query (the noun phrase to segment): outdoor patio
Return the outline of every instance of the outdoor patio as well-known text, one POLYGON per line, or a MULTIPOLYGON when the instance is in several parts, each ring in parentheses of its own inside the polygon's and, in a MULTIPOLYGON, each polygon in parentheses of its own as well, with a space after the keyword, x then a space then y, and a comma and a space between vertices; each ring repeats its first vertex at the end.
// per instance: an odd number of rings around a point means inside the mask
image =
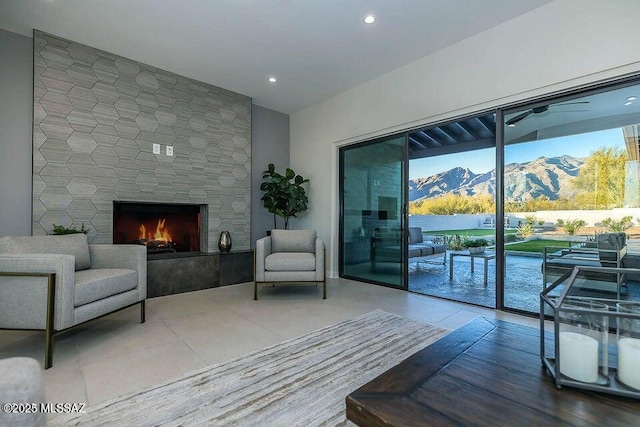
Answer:
MULTIPOLYGON (((484 269, 483 260, 476 258, 474 272, 471 272, 470 257, 456 257, 454 261, 453 279, 449 279, 449 256, 447 256, 447 264, 411 263, 409 267, 409 290, 413 292, 495 308, 495 294, 496 290, 495 269, 495 260, 489 260, 488 265, 488 278, 486 287, 484 283, 484 269)), ((509 254, 506 257, 505 298, 505 307, 539 313, 539 295, 542 290, 541 258, 509 254)), ((627 281, 627 287, 623 291, 623 299, 632 296, 637 300, 640 296, 640 282, 627 281)))

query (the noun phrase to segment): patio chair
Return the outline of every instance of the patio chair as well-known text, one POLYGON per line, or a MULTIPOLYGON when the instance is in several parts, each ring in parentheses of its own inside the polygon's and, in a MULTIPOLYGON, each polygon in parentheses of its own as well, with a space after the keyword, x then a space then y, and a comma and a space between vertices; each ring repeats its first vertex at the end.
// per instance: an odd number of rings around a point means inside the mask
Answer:
MULTIPOLYGON (((585 247, 562 248, 551 246, 544 247, 542 268, 543 276, 543 287, 545 288, 571 270, 576 266, 591 267, 604 267, 623 268, 623 260, 627 252, 626 233, 604 233, 597 236, 595 248, 585 247)), ((585 287, 593 290, 618 293, 620 288, 625 285, 626 275, 622 273, 594 272, 585 273, 588 281, 585 287)))

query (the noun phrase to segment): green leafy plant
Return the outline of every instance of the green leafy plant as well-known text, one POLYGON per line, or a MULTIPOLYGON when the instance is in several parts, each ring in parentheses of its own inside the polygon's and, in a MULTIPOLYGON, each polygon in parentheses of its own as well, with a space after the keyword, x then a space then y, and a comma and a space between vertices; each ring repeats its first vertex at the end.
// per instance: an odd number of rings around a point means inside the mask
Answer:
POLYGON ((602 221, 602 225, 612 232, 623 232, 633 226, 632 216, 625 216, 619 220, 615 220, 611 218, 607 218, 602 221))
POLYGON ((570 219, 565 220, 559 219, 557 221, 558 226, 564 229, 564 230, 568 235, 572 236, 576 234, 578 230, 586 225, 586 221, 579 219, 572 220, 570 219))
POLYGON ((52 234, 55 235, 79 234, 81 233, 86 234, 91 230, 85 227, 84 222, 82 222, 80 230, 75 227, 67 227, 60 225, 52 224, 53 226, 52 234))
POLYGON ((264 193, 261 199, 265 208, 274 216, 274 228, 277 228, 276 219, 276 215, 284 219, 284 228, 288 230, 289 219, 299 213, 308 209, 308 199, 303 184, 307 183, 310 181, 297 174, 291 169, 287 167, 283 175, 275 171, 275 166, 271 163, 263 174, 263 178, 267 180, 261 184, 260 190, 264 193))
POLYGON ((461 250, 465 247, 463 243, 463 240, 461 235, 455 234, 457 235, 448 235, 446 236, 447 244, 447 248, 451 250, 461 250))
POLYGON ((532 237, 534 233, 534 227, 533 223, 526 222, 528 223, 522 223, 518 225, 517 229, 517 233, 516 233, 519 238, 526 239, 532 237))
POLYGON ((483 247, 488 245, 488 241, 486 239, 482 238, 475 238, 473 239, 464 239, 463 243, 463 247, 483 247))
POLYGON ((537 222, 537 218, 534 216, 525 216, 525 223, 532 226, 537 222))

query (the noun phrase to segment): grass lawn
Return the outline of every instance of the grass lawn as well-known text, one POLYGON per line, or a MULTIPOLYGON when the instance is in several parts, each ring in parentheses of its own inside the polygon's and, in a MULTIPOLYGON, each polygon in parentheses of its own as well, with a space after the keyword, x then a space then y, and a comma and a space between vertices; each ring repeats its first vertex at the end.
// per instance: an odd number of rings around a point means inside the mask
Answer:
POLYGON ((505 245, 505 250, 512 251, 535 252, 542 253, 545 246, 564 247, 571 247, 572 242, 566 241, 555 240, 545 239, 538 239, 525 242, 522 242, 505 245))
MULTIPOLYGON (((447 230, 439 230, 423 231, 423 234, 433 235, 434 234, 454 235, 469 236, 490 236, 495 235, 495 229, 488 228, 486 229, 469 229, 447 230)), ((516 234, 517 230, 506 229, 504 234, 516 234)))

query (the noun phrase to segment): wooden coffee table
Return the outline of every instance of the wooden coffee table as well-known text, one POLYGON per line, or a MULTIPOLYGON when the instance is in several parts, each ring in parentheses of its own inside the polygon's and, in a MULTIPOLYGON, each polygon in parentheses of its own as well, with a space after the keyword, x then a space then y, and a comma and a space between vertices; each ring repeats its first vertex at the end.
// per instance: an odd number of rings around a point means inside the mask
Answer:
POLYGON ((640 426, 640 401, 569 388, 557 389, 551 378, 542 367, 539 351, 540 347, 538 329, 501 321, 478 318, 414 355, 349 395, 346 400, 348 419, 360 426, 424 426, 428 425, 447 426, 516 426, 578 425, 583 426, 640 426))

